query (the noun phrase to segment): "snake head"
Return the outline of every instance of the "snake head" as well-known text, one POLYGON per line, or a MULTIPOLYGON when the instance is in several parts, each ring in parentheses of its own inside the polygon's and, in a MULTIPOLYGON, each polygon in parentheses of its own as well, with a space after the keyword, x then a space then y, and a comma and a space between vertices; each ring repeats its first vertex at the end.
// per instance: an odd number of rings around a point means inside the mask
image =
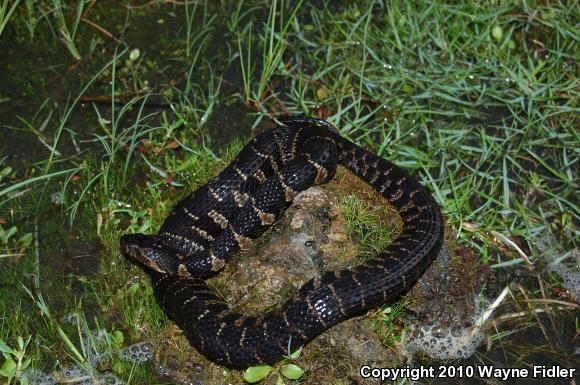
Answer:
POLYGON ((150 269, 163 273, 167 273, 172 271, 177 267, 171 265, 175 258, 174 253, 161 241, 160 237, 154 235, 136 234, 127 234, 122 236, 120 241, 122 250, 129 258, 150 269))

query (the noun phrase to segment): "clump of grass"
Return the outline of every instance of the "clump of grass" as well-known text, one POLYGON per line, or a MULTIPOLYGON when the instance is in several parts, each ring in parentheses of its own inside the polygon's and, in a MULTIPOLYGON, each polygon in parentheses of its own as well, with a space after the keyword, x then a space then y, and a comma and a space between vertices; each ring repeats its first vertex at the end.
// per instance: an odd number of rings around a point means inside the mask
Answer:
POLYGON ((53 10, 57 23, 57 27, 63 42, 70 53, 76 60, 80 60, 81 56, 77 48, 75 41, 78 29, 85 6, 91 0, 78 0, 74 16, 72 23, 68 24, 65 15, 65 10, 66 4, 61 0, 52 0, 53 10))
POLYGON ((381 251, 390 243, 394 231, 391 226, 386 223, 385 217, 387 214, 386 210, 380 206, 370 208, 365 200, 354 195, 339 195, 338 205, 343 214, 347 228, 347 232, 353 241, 359 244, 360 249, 365 255, 374 254, 381 251))
POLYGON ((392 304, 383 306, 373 313, 370 321, 375 332, 387 346, 396 346, 402 339, 404 328, 402 324, 396 321, 405 313, 406 307, 410 301, 407 297, 403 297, 402 299, 392 304))
MULTIPOLYGON (((238 52, 244 88, 243 94, 246 104, 253 102, 259 108, 263 109, 267 106, 263 103, 268 99, 267 92, 271 93, 275 92, 271 80, 275 73, 279 72, 282 65, 282 58, 288 46, 287 36, 289 35, 289 29, 292 24, 296 22, 296 16, 302 4, 302 0, 299 1, 293 9, 288 19, 284 21, 285 4, 284 0, 280 1, 276 0, 271 3, 267 21, 264 26, 264 37, 261 43, 262 47, 260 73, 257 83, 256 89, 252 91, 251 83, 255 69, 254 60, 252 57, 252 35, 254 31, 252 29, 252 23, 247 24, 242 31, 237 30, 238 52), (243 49, 242 44, 246 45, 245 50, 243 49)), ((235 19, 240 19, 240 8, 238 7, 236 13, 235 19)), ((233 25, 238 25, 238 22, 234 22, 233 25)))

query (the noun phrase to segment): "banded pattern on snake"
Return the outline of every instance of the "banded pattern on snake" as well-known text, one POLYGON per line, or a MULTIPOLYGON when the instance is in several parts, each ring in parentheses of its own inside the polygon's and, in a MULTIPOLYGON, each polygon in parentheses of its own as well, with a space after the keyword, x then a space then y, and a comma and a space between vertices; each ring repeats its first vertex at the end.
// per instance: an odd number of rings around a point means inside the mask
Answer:
POLYGON ((193 346, 210 359, 227 366, 241 368, 258 363, 272 363, 309 341, 328 328, 346 319, 393 300, 408 291, 437 256, 443 237, 443 220, 438 206, 428 191, 412 177, 390 162, 350 142, 338 134, 335 127, 323 120, 311 118, 281 120, 280 125, 259 135, 242 149, 236 158, 216 177, 177 204, 156 235, 128 234, 121 237, 121 246, 125 254, 145 267, 151 277, 155 294, 161 306, 180 326, 193 346), (327 272, 303 285, 298 292, 277 311, 251 317, 234 312, 209 289, 203 278, 218 272, 233 255, 263 233, 283 212, 298 193, 314 185, 327 182, 334 174, 339 162, 382 194, 396 208, 404 223, 403 230, 397 239, 373 258, 354 268, 327 272))

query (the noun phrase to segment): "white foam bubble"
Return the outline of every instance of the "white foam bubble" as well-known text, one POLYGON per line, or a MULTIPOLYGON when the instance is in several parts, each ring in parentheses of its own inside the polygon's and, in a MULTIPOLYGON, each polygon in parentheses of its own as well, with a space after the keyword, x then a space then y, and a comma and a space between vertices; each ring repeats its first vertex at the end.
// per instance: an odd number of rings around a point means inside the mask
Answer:
POLYGON ((28 385, 55 385, 59 383, 63 383, 79 385, 123 385, 124 381, 120 379, 112 373, 107 372, 103 373, 99 372, 96 368, 97 364, 109 359, 115 354, 122 359, 139 364, 150 361, 154 358, 154 345, 150 342, 139 342, 124 348, 118 349, 110 349, 110 345, 106 336, 106 330, 92 330, 89 336, 84 336, 85 342, 92 339, 91 349, 87 349, 87 362, 89 366, 86 368, 76 365, 64 368, 51 374, 45 373, 39 370, 30 368, 25 371, 24 376, 28 381, 28 385))
POLYGON ((555 258, 548 266, 548 270, 553 272, 560 276, 563 285, 576 300, 580 300, 580 251, 576 249, 571 251, 568 255, 563 258, 555 258))
POLYGON ((429 325, 412 325, 409 334, 405 335, 402 341, 401 352, 411 361, 413 356, 419 352, 427 353, 432 358, 443 360, 456 359, 465 359, 473 355, 485 337, 480 328, 475 327, 461 328, 444 328, 434 323, 429 325))
POLYGON ((120 349, 118 353, 120 357, 128 361, 136 363, 142 363, 147 362, 153 359, 154 347, 152 343, 144 341, 146 342, 139 342, 124 348, 120 349))
POLYGON ((75 366, 63 369, 59 374, 59 381, 62 383, 68 383, 78 385, 125 385, 124 381, 120 379, 112 373, 100 373, 95 370, 95 371, 91 373, 77 365, 75 366))
POLYGON ((466 321, 466 326, 443 326, 437 321, 433 323, 422 325, 416 322, 409 325, 409 331, 403 337, 401 344, 401 351, 407 358, 408 362, 412 362, 413 358, 416 353, 424 353, 435 359, 443 360, 458 359, 466 359, 473 355, 486 337, 482 330, 485 322, 489 317, 493 311, 503 300, 507 294, 507 287, 494 302, 488 307, 484 309, 482 306, 483 300, 478 295, 474 299, 475 303, 474 310, 470 320, 466 321))
POLYGON ((35 369, 29 367, 24 373, 23 377, 27 379, 29 385, 56 385, 59 381, 51 375, 35 369))

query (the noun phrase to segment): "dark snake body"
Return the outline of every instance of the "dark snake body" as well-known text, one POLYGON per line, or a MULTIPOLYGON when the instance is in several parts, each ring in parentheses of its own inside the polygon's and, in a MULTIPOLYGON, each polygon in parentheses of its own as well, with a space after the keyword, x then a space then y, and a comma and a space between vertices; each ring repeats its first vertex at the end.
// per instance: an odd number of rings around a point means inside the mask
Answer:
POLYGON ((282 121, 281 125, 258 136, 215 178, 179 202, 161 228, 158 235, 129 234, 122 237, 121 244, 124 252, 148 268, 158 301, 163 309, 177 322, 192 344, 208 358, 231 367, 242 368, 258 363, 272 363, 305 344, 326 329, 346 319, 393 300, 409 290, 436 257, 443 239, 443 220, 438 206, 427 190, 397 166, 341 137, 333 126, 322 120, 305 118, 282 121), (400 236, 384 250, 363 264, 349 269, 327 272, 303 285, 298 292, 277 311, 254 317, 245 316, 234 312, 208 288, 203 278, 221 269, 231 256, 265 231, 281 214, 296 194, 315 184, 327 182, 334 174, 337 163, 342 164, 382 194, 398 211, 404 223, 400 236))

